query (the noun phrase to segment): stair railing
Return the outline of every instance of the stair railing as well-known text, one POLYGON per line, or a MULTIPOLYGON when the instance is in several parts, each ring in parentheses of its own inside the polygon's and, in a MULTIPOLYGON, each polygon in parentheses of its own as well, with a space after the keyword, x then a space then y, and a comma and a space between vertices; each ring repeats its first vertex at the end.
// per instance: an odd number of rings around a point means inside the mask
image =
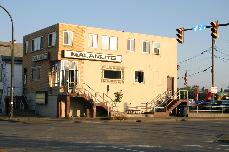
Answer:
POLYGON ((107 107, 108 106, 113 108, 113 103, 114 103, 112 98, 110 97, 105 93, 100 92, 96 92, 91 86, 86 83, 82 83, 82 85, 78 85, 78 86, 75 90, 76 93, 79 93, 84 94, 91 98, 95 103, 105 103, 107 107))
POLYGON ((166 111, 168 106, 177 96, 176 95, 178 94, 179 90, 173 94, 172 93, 172 92, 169 93, 168 91, 167 94, 164 96, 166 97, 164 101, 155 106, 154 107, 154 111, 155 113, 156 109, 164 109, 166 111))
POLYGON ((163 99, 163 97, 165 97, 168 93, 168 91, 163 92, 162 94, 160 94, 154 98, 154 99, 149 102, 146 103, 151 106, 148 106, 149 109, 153 108, 153 107, 158 105, 161 104, 157 102, 160 101, 164 100, 163 99))
POLYGON ((185 99, 183 100, 188 100, 188 90, 178 90, 172 97, 170 102, 167 104, 166 105, 166 112, 168 109, 168 107, 174 100, 179 99, 177 100, 185 99), (183 96, 184 97, 181 96, 182 94, 183 96))

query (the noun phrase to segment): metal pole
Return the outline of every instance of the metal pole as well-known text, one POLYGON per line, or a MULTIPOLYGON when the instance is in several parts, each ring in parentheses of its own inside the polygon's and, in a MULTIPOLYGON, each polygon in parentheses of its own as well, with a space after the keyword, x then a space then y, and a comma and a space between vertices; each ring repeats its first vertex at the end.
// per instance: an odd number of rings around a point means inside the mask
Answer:
MULTIPOLYGON (((212 74, 212 87, 214 87, 214 48, 215 40, 212 36, 212 72, 211 70, 212 74)), ((214 102, 214 93, 212 93, 212 102, 214 102)))
POLYGON ((14 101, 13 97, 14 95, 13 96, 14 91, 13 93, 14 87, 13 89, 14 79, 14 29, 13 20, 10 14, 4 7, 0 5, 1 8, 7 13, 10 18, 11 24, 12 24, 11 29, 12 27, 12 33, 11 48, 11 84, 10 89, 11 87, 10 92, 10 100, 11 98, 10 102, 10 106, 11 104, 10 109, 11 107, 10 112, 10 118, 14 117, 13 116, 13 101, 14 101))

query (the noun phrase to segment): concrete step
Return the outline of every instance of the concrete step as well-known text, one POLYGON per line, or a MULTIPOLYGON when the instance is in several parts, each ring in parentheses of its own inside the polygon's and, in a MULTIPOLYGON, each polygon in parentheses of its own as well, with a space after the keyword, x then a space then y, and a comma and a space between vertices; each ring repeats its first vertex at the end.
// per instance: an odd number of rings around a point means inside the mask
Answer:
POLYGON ((169 113, 167 112, 155 112, 154 115, 154 117, 158 118, 162 118, 169 117, 169 113))

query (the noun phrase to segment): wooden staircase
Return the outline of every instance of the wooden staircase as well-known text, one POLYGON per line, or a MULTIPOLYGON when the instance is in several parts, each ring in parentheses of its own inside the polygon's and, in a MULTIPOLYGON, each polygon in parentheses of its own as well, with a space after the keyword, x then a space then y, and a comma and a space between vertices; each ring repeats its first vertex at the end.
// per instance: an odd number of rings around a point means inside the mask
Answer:
POLYGON ((169 117, 171 112, 176 108, 182 103, 183 103, 187 104, 187 100, 183 100, 175 99, 177 100, 172 100, 170 104, 166 107, 165 108, 163 111, 155 111, 154 113, 154 117, 169 117))
POLYGON ((88 85, 85 83, 83 83, 83 85, 76 88, 74 92, 73 94, 72 92, 72 95, 77 97, 81 97, 90 102, 94 104, 94 106, 99 107, 103 107, 106 111, 111 112, 113 109, 113 99, 110 98, 107 94, 103 93, 97 92, 88 85))
MULTIPOLYGON (((170 93, 172 92, 167 92, 167 91, 161 94, 160 94, 155 98, 149 102, 145 103, 141 103, 146 105, 144 109, 145 109, 145 113, 153 113, 154 115, 154 117, 169 117, 173 110, 179 106, 179 105, 184 104, 182 105, 187 105, 188 99, 188 91, 186 90, 178 90, 176 93, 172 94, 170 93)), ((143 107, 145 106, 140 106, 143 107)))

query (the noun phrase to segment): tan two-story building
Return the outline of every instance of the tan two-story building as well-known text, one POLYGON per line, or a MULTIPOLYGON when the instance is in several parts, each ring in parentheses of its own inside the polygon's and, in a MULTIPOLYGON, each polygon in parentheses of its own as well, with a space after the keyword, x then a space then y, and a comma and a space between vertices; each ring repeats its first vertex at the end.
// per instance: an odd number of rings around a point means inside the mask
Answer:
POLYGON ((67 117, 76 116, 80 117, 85 116, 100 116, 115 110, 124 112, 134 108, 136 110, 144 111, 143 104, 149 102, 159 94, 168 91, 175 91, 177 82, 177 44, 175 39, 171 38, 120 31, 91 27, 59 23, 27 35, 23 37, 24 45, 23 70, 24 72, 24 93, 26 94, 32 109, 36 110, 37 114, 48 116, 67 117), (116 103, 114 92, 120 92, 123 96, 120 103, 116 103))

